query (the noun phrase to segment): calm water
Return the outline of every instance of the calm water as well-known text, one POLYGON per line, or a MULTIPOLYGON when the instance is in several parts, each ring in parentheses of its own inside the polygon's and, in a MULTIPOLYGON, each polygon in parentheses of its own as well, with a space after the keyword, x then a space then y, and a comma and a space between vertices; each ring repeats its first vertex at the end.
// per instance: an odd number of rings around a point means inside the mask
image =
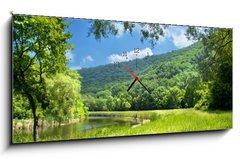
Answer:
MULTIPOLYGON (((103 117, 97 116, 91 117, 91 116, 86 119, 77 123, 73 124, 65 125, 58 127, 51 127, 40 129, 38 131, 38 138, 41 140, 54 138, 56 137, 57 138, 61 137, 61 139, 70 139, 75 137, 76 136, 83 135, 89 133, 95 129, 97 128, 101 128, 114 126, 119 125, 132 127, 131 126, 138 124, 136 120, 133 119, 135 118, 125 117, 103 117)), ((25 132, 24 131, 20 132, 22 135, 32 133, 30 132, 25 132)))

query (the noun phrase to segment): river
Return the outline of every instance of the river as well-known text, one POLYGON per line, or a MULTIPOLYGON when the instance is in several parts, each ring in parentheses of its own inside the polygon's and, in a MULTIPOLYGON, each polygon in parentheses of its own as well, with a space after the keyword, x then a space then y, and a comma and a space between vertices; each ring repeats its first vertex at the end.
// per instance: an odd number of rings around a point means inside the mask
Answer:
MULTIPOLYGON (((127 126, 132 127, 139 124, 139 121, 136 120, 136 118, 128 117, 112 117, 94 116, 90 116, 86 119, 82 120, 77 123, 67 125, 63 125, 58 127, 56 127, 38 128, 38 139, 43 141, 48 140, 55 139, 57 138, 61 140, 76 139, 77 136, 85 136, 92 131, 106 127, 117 126, 127 126)), ((29 131, 21 130, 17 130, 17 134, 23 136, 28 134, 29 135, 32 133, 29 131)))

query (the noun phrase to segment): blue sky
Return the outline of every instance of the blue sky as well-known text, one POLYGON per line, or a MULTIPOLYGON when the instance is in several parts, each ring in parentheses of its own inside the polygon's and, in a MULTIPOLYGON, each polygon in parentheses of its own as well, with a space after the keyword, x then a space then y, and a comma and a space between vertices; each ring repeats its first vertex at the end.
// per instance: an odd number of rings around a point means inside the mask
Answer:
POLYGON ((151 48, 151 44, 147 41, 141 42, 140 39, 141 38, 140 31, 140 26, 136 25, 131 36, 127 31, 126 34, 123 30, 123 26, 121 22, 114 22, 115 27, 118 28, 119 31, 117 36, 109 36, 109 38, 103 39, 100 41, 95 40, 93 36, 88 37, 88 28, 89 30, 91 20, 69 19, 66 22, 72 21, 73 22, 67 30, 73 32, 73 37, 68 41, 74 45, 74 49, 66 53, 66 55, 69 60, 68 67, 71 69, 78 69, 97 66, 115 62, 120 62, 125 61, 132 60, 136 58, 142 58, 148 55, 155 55, 164 53, 179 49, 186 46, 191 45, 194 41, 189 41, 184 34, 187 27, 181 26, 172 26, 165 30, 165 36, 160 38, 154 48, 151 48), (134 48, 139 48, 139 52, 137 56, 134 52, 134 48), (122 56, 123 51, 127 53, 128 58, 122 56))

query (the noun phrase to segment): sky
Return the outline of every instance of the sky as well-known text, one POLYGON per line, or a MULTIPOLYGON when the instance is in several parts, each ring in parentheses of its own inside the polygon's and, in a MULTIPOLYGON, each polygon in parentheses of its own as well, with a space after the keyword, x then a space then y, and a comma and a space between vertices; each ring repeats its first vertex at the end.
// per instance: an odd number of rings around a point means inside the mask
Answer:
POLYGON ((93 35, 89 36, 88 35, 89 28, 91 24, 92 20, 74 19, 68 19, 65 23, 73 22, 66 31, 69 31, 73 33, 72 39, 69 39, 69 43, 74 44, 74 49, 66 51, 66 56, 69 61, 68 67, 73 70, 92 67, 116 62, 120 62, 132 60, 138 58, 144 58, 145 56, 149 56, 166 53, 175 50, 188 46, 194 43, 194 41, 188 40, 185 35, 186 26, 171 26, 164 30, 166 36, 159 38, 156 45, 152 49, 150 42, 146 40, 142 43, 140 40, 141 36, 141 29, 140 25, 136 24, 133 30, 132 35, 128 32, 124 32, 124 28, 122 22, 112 22, 118 30, 118 34, 116 36, 110 35, 108 38, 102 39, 99 41, 96 40, 93 35))

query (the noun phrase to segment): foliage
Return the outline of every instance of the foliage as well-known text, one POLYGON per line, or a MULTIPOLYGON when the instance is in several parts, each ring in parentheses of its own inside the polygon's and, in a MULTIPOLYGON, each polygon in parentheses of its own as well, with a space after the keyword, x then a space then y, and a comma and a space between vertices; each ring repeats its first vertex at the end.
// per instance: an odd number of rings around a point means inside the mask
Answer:
MULTIPOLYGON (((127 98, 121 98, 118 100, 125 99, 131 104, 130 110, 166 109, 177 108, 189 108, 194 107, 197 109, 201 109, 201 107, 213 109, 232 109, 232 30, 230 29, 189 27, 186 33, 189 39, 197 40, 198 42, 189 47, 161 55, 156 55, 142 59, 138 59, 138 70, 135 66, 135 61, 123 62, 124 65, 126 65, 146 84, 153 93, 150 95, 145 93, 140 85, 135 85, 130 92, 127 93, 131 96, 127 98)), ((106 90, 111 91, 111 96, 109 93, 109 97, 117 97, 119 93, 127 94, 126 90, 131 82, 132 78, 121 65, 111 64, 94 68, 91 68, 79 70, 79 72, 83 77, 83 94, 94 94, 106 90)), ((148 32, 141 31, 144 36, 153 40, 158 33, 164 35, 164 32, 160 25, 146 24, 141 24, 142 28, 148 28, 148 31, 152 29, 158 32, 151 31, 152 35, 148 32)), ((120 110, 117 99, 113 110, 120 110)), ((89 109, 93 111, 97 109, 89 109)))
POLYGON ((204 45, 204 50, 198 56, 198 69, 201 75, 202 75, 202 79, 206 82, 211 82, 210 93, 211 91, 211 101, 209 107, 213 109, 232 109, 232 29, 206 28, 204 31, 201 30, 197 27, 191 28, 187 31, 190 38, 197 38, 202 40, 204 45))
POLYGON ((118 25, 122 25, 124 29, 125 32, 129 32, 131 35, 134 27, 135 28, 138 25, 141 29, 140 28, 141 39, 140 39, 142 43, 144 40, 148 40, 152 46, 153 47, 154 47, 159 39, 163 36, 164 36, 164 28, 167 27, 159 24, 149 23, 150 24, 144 23, 140 23, 138 24, 130 22, 114 22, 104 20, 93 20, 89 29, 88 36, 92 35, 96 38, 95 39, 100 41, 101 38, 108 38, 110 34, 111 35, 115 36, 117 35, 119 31, 116 25, 118 23, 118 25))
POLYGON ((27 98, 21 94, 15 93, 14 91, 13 96, 13 118, 16 119, 23 119, 32 118, 32 114, 30 106, 27 98))
MULTIPOLYGON (((124 118, 125 117, 129 119, 138 117, 137 118, 141 120, 150 119, 151 121, 140 126, 134 127, 131 125, 109 126, 99 127, 79 132, 79 126, 73 125, 68 127, 68 129, 64 131, 57 134, 55 133, 52 135, 41 135, 39 141, 65 140, 106 137, 121 136, 143 135, 152 134, 166 133, 183 132, 198 131, 215 130, 232 128, 232 112, 228 111, 199 111, 192 109, 176 109, 174 110, 165 110, 143 111, 120 111, 90 112, 90 116, 120 117, 124 118)), ((31 142, 32 141, 28 134, 16 133, 16 137, 14 139, 14 143, 31 142)), ((53 133, 54 128, 47 132, 53 133)))
POLYGON ((120 67, 110 64, 93 68, 82 69, 78 71, 82 76, 82 92, 84 96, 84 100, 83 101, 84 105, 88 106, 90 111, 115 110, 144 110, 165 109, 188 108, 194 107, 197 103, 201 106, 206 104, 203 102, 199 102, 203 97, 196 92, 204 87, 198 85, 202 78, 199 75, 196 64, 197 55, 201 53, 203 46, 201 42, 199 42, 191 46, 169 53, 160 55, 156 55, 142 59, 138 59, 139 68, 136 70, 135 61, 124 62, 133 72, 137 74, 143 83, 151 90, 151 94, 145 91, 139 83, 135 84, 131 91, 127 92, 126 90, 131 83, 133 79, 120 64, 120 67))
POLYGON ((82 117, 85 115, 85 111, 82 102, 81 96, 79 92, 80 92, 80 87, 79 74, 76 72, 71 72, 71 76, 59 73, 50 78, 46 79, 46 86, 47 88, 46 95, 49 100, 49 106, 46 108, 45 115, 48 118, 52 118, 57 121, 61 122, 74 118, 82 117))
POLYGON ((67 51, 72 49, 73 47, 68 41, 72 35, 68 32, 65 31, 70 24, 67 24, 64 19, 38 16, 30 16, 14 15, 13 20, 13 86, 14 90, 13 95, 14 100, 13 103, 13 110, 14 118, 33 118, 34 123, 33 130, 33 140, 37 142, 37 136, 38 118, 44 118, 48 113, 48 116, 53 116, 60 120, 65 120, 66 118, 70 118, 82 116, 88 110, 83 108, 83 106, 80 94, 80 88, 79 75, 76 73, 69 70, 66 65, 67 63, 66 55, 67 51), (62 98, 55 97, 58 95, 62 95, 62 98), (63 94, 64 93, 69 93, 69 95, 63 94))

